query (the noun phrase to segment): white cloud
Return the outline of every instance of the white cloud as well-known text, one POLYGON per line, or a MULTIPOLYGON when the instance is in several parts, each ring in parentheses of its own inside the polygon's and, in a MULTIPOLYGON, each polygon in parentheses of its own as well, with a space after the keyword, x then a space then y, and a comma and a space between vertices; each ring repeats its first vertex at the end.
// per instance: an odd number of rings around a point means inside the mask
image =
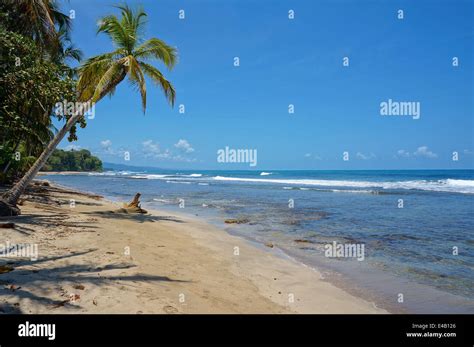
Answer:
POLYGON ((73 144, 70 144, 63 149, 66 151, 70 151, 72 150, 76 151, 81 150, 81 146, 73 144))
POLYGON ((186 153, 190 153, 194 152, 194 150, 187 140, 183 139, 180 139, 174 146, 180 150, 184 151, 186 153))
POLYGON ((195 162, 197 159, 189 157, 191 153, 195 152, 194 148, 190 145, 188 141, 181 139, 171 149, 162 147, 159 143, 151 139, 146 140, 133 149, 120 147, 121 148, 114 148, 111 140, 106 139, 99 142, 100 146, 97 150, 97 155, 108 155, 120 157, 123 157, 125 152, 129 152, 136 158, 158 160, 165 160, 185 162, 195 162))
POLYGON ((112 145, 112 144, 111 140, 107 140, 109 139, 105 140, 104 140, 100 142, 101 147, 107 149, 111 147, 112 145))
POLYGON ((437 154, 429 150, 427 146, 421 146, 417 148, 417 150, 412 154, 415 156, 423 157, 428 158, 436 158, 437 156, 437 154))
POLYGON ((159 153, 160 151, 160 147, 158 143, 154 143, 153 140, 147 140, 142 143, 144 150, 145 150, 152 153, 159 153))
POLYGON ((375 154, 371 153, 368 155, 366 155, 360 152, 357 152, 356 155, 357 158, 363 160, 367 160, 371 159, 376 158, 375 154))
POLYGON ((98 151, 99 154, 116 156, 122 156, 124 151, 115 149, 112 146, 112 141, 108 139, 100 141, 100 148, 98 151))
POLYGON ((171 154, 169 150, 167 149, 163 151, 161 149, 159 144, 154 142, 153 140, 147 140, 143 142, 142 143, 144 155, 144 156, 148 158, 151 157, 157 159, 161 159, 170 158, 171 154))
POLYGON ((401 149, 397 151, 397 156, 400 157, 410 157, 410 153, 407 151, 403 149, 401 149))
POLYGON ((322 160, 322 159, 319 155, 310 153, 307 153, 303 156, 307 158, 311 158, 311 157, 317 160, 322 160))

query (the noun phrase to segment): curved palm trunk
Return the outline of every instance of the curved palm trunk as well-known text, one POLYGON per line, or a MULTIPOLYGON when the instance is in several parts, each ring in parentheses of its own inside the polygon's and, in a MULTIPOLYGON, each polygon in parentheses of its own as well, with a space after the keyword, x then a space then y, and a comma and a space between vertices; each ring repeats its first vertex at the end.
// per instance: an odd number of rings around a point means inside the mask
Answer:
POLYGON ((64 137, 78 120, 82 117, 82 111, 81 113, 77 113, 72 116, 63 127, 55 136, 45 149, 40 156, 20 181, 16 183, 14 187, 7 192, 3 195, 3 200, 10 205, 15 206, 20 196, 24 191, 29 184, 46 162, 53 152, 54 150, 64 137))
MULTIPOLYGON (((15 207, 19 198, 29 184, 46 162, 53 152, 54 150, 64 137, 77 122, 88 110, 88 106, 72 115, 71 117, 48 145, 33 165, 16 185, 3 195, 1 202, 5 203, 13 207, 15 207)), ((126 71, 124 70, 102 91, 96 101, 98 101, 111 91, 114 88, 126 77, 126 71)), ((15 211, 12 210, 8 215, 16 215, 15 211)), ((89 100, 85 105, 90 105, 93 100, 89 100)), ((0 215, 5 215, 2 208, 0 211, 0 215)))

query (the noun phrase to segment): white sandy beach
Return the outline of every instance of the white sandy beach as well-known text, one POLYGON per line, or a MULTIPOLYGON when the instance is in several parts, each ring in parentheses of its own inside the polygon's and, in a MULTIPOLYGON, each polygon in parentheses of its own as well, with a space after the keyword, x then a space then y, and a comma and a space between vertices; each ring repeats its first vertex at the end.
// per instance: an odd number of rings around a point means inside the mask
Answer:
POLYGON ((230 235, 198 218, 155 211, 144 215, 136 214, 113 213, 122 206, 100 198, 61 190, 56 187, 36 187, 37 192, 23 203, 21 216, 2 220, 16 223, 14 229, 0 228, 0 244, 38 244, 38 260, 13 257, 0 259, 0 308, 3 313, 264 313, 387 313, 370 302, 354 296, 322 279, 318 272, 292 260, 280 256, 275 248, 262 249, 238 237, 230 235), (71 208, 70 199, 74 199, 76 205, 71 208))

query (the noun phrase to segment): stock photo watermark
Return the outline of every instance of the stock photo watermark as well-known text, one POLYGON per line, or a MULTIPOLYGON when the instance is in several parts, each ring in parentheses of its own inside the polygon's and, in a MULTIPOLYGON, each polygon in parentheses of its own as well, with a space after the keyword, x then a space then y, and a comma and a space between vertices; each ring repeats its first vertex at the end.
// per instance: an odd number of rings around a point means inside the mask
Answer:
POLYGON ((257 149, 232 149, 227 146, 223 149, 219 149, 217 152, 217 163, 248 163, 250 167, 255 167, 257 164, 257 149))
POLYGON ((63 101, 57 102, 54 106, 54 111, 55 115, 60 116, 71 116, 77 114, 81 114, 89 119, 95 119, 95 103, 90 101, 86 102, 75 102, 64 100, 63 101))
POLYGON ((329 258, 355 258, 359 261, 364 261, 365 257, 365 244, 361 243, 339 243, 333 240, 333 242, 324 246, 325 250, 325 256, 329 258))
POLYGON ((421 103, 416 101, 394 101, 391 99, 389 99, 380 103, 380 116, 409 116, 416 120, 421 117, 421 103))
POLYGON ((36 261, 38 258, 38 244, 31 244, 25 243, 13 244, 8 241, 4 243, 0 243, 0 258, 28 258, 32 261, 36 261))

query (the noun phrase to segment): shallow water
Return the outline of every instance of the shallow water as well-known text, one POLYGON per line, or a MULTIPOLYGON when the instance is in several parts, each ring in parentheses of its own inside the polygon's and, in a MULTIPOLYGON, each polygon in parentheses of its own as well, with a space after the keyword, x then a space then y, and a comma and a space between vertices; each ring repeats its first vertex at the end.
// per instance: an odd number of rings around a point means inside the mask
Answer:
POLYGON ((98 193, 110 198, 128 200, 137 192, 141 192, 144 205, 161 209, 178 209, 183 212, 201 216, 231 232, 262 243, 272 243, 293 257, 309 265, 324 269, 326 275, 343 286, 350 281, 352 290, 374 299, 393 311, 420 312, 474 312, 474 170, 380 171, 267 171, 262 176, 260 171, 156 171, 152 172, 108 172, 96 174, 46 176, 49 180, 64 185, 98 193), (325 257, 325 246, 334 243, 364 245, 364 258, 361 262, 354 257, 325 257), (225 225, 223 221, 229 218, 249 219, 249 224, 225 225), (399 294, 405 294, 403 303, 398 302, 399 294))

